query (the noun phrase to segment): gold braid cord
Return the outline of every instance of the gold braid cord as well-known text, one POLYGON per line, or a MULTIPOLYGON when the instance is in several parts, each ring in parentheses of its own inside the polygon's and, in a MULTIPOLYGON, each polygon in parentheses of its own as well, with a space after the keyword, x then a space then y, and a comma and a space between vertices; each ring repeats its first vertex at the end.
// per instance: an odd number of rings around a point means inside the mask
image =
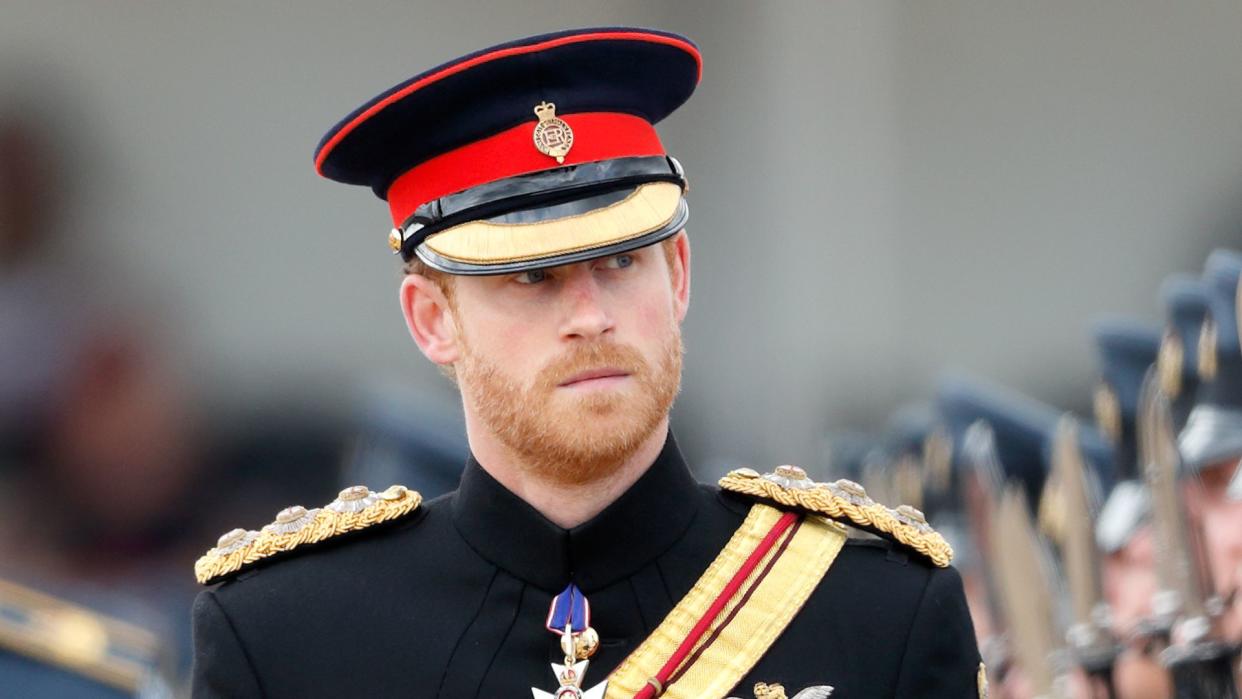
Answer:
POLYGON ((770 501, 783 506, 820 514, 895 541, 915 551, 939 567, 949 567, 954 552, 947 541, 927 523, 922 512, 907 505, 891 509, 870 499, 860 484, 844 479, 829 483, 820 483, 810 480, 804 470, 794 466, 780 466, 772 473, 762 475, 751 469, 742 468, 732 471, 718 482, 724 490, 770 501))
POLYGON ((219 542, 195 563, 195 577, 200 584, 212 584, 265 558, 405 516, 417 510, 422 501, 421 494, 399 485, 394 485, 377 494, 364 486, 354 486, 341 491, 336 500, 322 508, 309 509, 299 506, 287 508, 279 513, 274 521, 258 531, 235 529, 220 537, 219 542))

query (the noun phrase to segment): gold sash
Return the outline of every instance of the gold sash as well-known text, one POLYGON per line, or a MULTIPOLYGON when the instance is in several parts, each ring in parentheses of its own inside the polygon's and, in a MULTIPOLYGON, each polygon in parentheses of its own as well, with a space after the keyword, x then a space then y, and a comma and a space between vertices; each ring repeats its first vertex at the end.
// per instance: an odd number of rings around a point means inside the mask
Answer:
MULTIPOLYGON (((832 564, 846 539, 845 527, 828 519, 810 514, 794 525, 760 562, 680 668, 672 676, 660 697, 667 699, 718 699, 724 697, 753 667, 791 621, 832 564)), ((653 632, 609 677, 606 699, 632 699, 662 667, 783 513, 779 509, 756 503, 732 538, 688 593, 653 632)))

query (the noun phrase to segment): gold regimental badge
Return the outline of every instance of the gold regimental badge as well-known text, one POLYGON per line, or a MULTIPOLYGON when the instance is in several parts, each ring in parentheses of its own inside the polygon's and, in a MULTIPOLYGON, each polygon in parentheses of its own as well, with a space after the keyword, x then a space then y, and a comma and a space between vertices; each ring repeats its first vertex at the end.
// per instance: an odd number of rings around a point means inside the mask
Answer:
POLYGON ((1207 382, 1215 378, 1217 371, 1217 330, 1216 323, 1210 318, 1206 318, 1203 323, 1199 339, 1197 368, 1200 380, 1207 382))
POLYGON ((1162 338, 1157 359, 1157 371, 1162 389, 1168 397, 1175 398, 1182 392, 1182 376, 1184 364, 1184 349, 1180 336, 1174 328, 1167 328, 1162 338))
POLYGON ((1115 445, 1120 442, 1123 428, 1120 402, 1118 396, 1107 383, 1101 382, 1096 387, 1093 397, 1093 410, 1096 424, 1101 433, 1115 445))
POLYGON ((563 164, 574 142, 574 134, 572 128, 564 121, 557 117, 555 104, 545 101, 536 106, 533 110, 540 120, 533 131, 533 142, 538 151, 548 156, 556 158, 557 162, 563 164))
POLYGON ((981 661, 977 675, 977 686, 979 699, 988 699, 989 695, 989 686, 985 664, 981 661))

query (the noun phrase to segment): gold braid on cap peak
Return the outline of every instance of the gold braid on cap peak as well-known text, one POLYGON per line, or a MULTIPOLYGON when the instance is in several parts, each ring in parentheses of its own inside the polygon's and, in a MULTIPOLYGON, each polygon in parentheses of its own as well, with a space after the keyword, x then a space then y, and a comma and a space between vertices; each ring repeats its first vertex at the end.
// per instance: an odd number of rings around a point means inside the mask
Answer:
POLYGON ((733 470, 718 482, 723 490, 770 501, 782 506, 799 509, 828 517, 895 541, 925 557, 938 567, 949 567, 953 557, 953 550, 946 540, 927 523, 922 512, 907 505, 891 509, 870 499, 861 485, 844 479, 829 483, 811 481, 800 467, 784 465, 776 468, 774 472, 762 475, 752 469, 745 468, 733 470))
POLYGON ((309 509, 299 506, 289 507, 279 513, 274 521, 258 531, 235 529, 221 536, 217 544, 198 559, 194 567, 197 582, 205 585, 218 582, 260 560, 304 546, 403 517, 417 510, 422 501, 422 495, 401 485, 394 485, 377 494, 364 486, 354 486, 341 491, 335 501, 322 508, 309 509))

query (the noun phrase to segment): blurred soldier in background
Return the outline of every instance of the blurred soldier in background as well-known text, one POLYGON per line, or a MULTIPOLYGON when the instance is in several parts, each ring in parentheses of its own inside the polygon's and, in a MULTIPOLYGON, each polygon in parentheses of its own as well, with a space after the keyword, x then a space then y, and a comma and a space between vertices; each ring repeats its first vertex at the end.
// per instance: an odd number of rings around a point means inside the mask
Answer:
POLYGON ((1167 323, 1163 335, 1143 322, 1114 319, 1099 322, 1092 329, 1100 362, 1100 380, 1093 397, 1096 430, 1079 426, 1069 432, 1052 409, 1004 390, 961 379, 945 379, 938 388, 936 416, 904 411, 892 418, 883 457, 862 470, 872 490, 906 490, 902 483, 918 483, 917 497, 944 532, 953 532, 939 517, 967 512, 968 545, 983 563, 959 555, 971 609, 995 685, 1005 696, 1026 697, 1046 690, 1059 696, 1137 699, 1176 696, 1234 696, 1228 687, 1208 677, 1242 637, 1242 615, 1236 600, 1242 580, 1242 361, 1237 304, 1242 255, 1218 250, 1209 258, 1203 280, 1177 275, 1165 280, 1159 295, 1167 323), (1180 431, 1180 486, 1153 521, 1153 487, 1171 459, 1160 451, 1161 435, 1180 431), (1036 511, 1044 535, 1060 551, 1075 623, 1068 624, 1066 590, 1056 569, 1043 565, 1043 543, 1019 520, 1036 511), (938 488, 933 445, 938 420, 949 429, 953 467, 949 488, 938 488), (1086 619, 1103 635, 1094 647, 1102 664, 1082 655, 1081 636, 1086 619), (1072 456, 1082 480, 1082 491, 1073 498, 1065 476, 1066 453, 1072 456), (996 552, 1023 549, 1029 539, 1034 552, 1014 567, 996 552), (1024 599, 1048 604, 1048 619, 1039 622, 1021 607, 1024 599), (1145 426, 1140 419, 1144 392, 1153 393, 1145 426), (1086 673, 1069 671, 1067 644, 1086 673), (917 480, 902 476, 899 463, 916 464, 917 480), (1098 597, 1081 595, 1098 575, 1098 597), (1089 523, 1075 535, 1073 522, 1089 523), (1196 579, 1208 586, 1196 593, 1196 579))
POLYGON ((1199 382, 1198 363, 1200 337, 1204 321, 1209 311, 1208 287, 1198 278, 1182 273, 1167 278, 1160 287, 1159 297, 1165 313, 1165 327, 1161 340, 1157 366, 1161 388, 1172 402, 1174 426, 1179 431, 1183 429, 1194 404, 1199 382))
POLYGON ((1152 532, 1149 521, 1150 497, 1138 463, 1137 416, 1139 395, 1145 374, 1156 360, 1160 345, 1160 332, 1143 322, 1121 319, 1109 319, 1096 322, 1093 331, 1101 377, 1095 389, 1093 405, 1096 426, 1112 448, 1112 465, 1115 477, 1105 482, 1105 499, 1096 522, 1096 538, 1103 557, 1103 587, 1109 608, 1114 636, 1128 642, 1116 662, 1115 682, 1121 697, 1164 697, 1169 690, 1167 675, 1154 656, 1155 647, 1148 644, 1152 634, 1167 637, 1167 622, 1152 624, 1151 603, 1157 588, 1152 532))
POLYGON ((998 573, 996 554, 999 545, 996 513, 1007 487, 1019 497, 1026 512, 1037 511, 1047 472, 1043 457, 1045 435, 1056 423, 1056 413, 1045 406, 995 386, 961 376, 943 379, 937 388, 937 406, 952 444, 952 458, 979 563, 968 586, 968 599, 980 633, 981 643, 996 686, 1007 696, 1025 696, 1031 679, 1021 667, 1021 652, 1032 652, 1028 647, 1019 648, 1011 626, 1015 602, 1022 594, 1016 590, 1007 590, 998 573))
POLYGON ((1068 597, 1068 626, 1064 634, 1071 662, 1079 668, 1092 698, 1110 699, 1115 696, 1114 671, 1119 652, 1111 611, 1104 594, 1102 580, 1102 555, 1096 539, 1095 523, 1100 504, 1100 494, 1112 481, 1112 451, 1102 437, 1089 427, 1080 426, 1076 418, 1067 413, 1060 418, 1053 432, 1046 435, 1045 458, 1051 474, 1041 502, 1041 525, 1054 545, 1060 565, 1053 577, 1063 579, 1068 597))
POLYGON ((1178 440, 1185 472, 1185 499, 1195 527, 1201 531, 1210 575, 1223 606, 1219 610, 1224 637, 1236 642, 1242 639, 1242 613, 1235 602, 1242 579, 1242 503, 1229 495, 1228 485, 1235 476, 1242 453, 1242 352, 1239 341, 1237 313, 1238 280, 1242 270, 1242 255, 1231 251, 1218 250, 1208 258, 1204 274, 1210 309, 1203 325, 1197 360, 1200 378, 1194 406, 1178 440))

